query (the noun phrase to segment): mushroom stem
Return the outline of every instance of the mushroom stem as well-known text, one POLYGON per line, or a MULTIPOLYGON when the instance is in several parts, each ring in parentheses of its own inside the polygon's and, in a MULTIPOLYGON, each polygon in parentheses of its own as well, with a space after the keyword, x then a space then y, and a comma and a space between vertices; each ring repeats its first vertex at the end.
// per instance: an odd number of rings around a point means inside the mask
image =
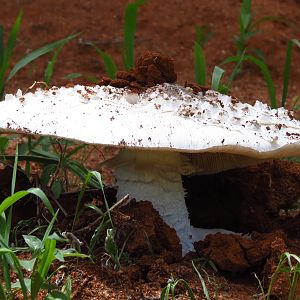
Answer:
POLYGON ((194 250, 189 216, 184 198, 185 192, 182 185, 181 172, 181 160, 180 153, 176 152, 146 151, 147 150, 122 150, 118 155, 109 162, 109 166, 114 168, 118 187, 118 198, 122 198, 124 195, 128 194, 137 200, 147 200, 152 202, 154 208, 158 211, 165 222, 170 226, 175 229, 182 245, 182 251, 184 255, 189 251, 194 250))

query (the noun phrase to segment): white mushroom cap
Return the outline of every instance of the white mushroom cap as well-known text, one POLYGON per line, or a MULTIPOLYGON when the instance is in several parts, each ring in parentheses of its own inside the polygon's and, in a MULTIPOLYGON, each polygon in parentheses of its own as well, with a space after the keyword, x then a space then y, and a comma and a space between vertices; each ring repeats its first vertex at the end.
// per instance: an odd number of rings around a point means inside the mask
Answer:
POLYGON ((195 95, 190 90, 177 85, 165 83, 148 89, 140 94, 134 93, 125 88, 116 88, 109 86, 88 87, 77 85, 73 87, 52 88, 48 90, 39 90, 22 95, 21 90, 15 95, 7 94, 4 101, 0 102, 0 129, 4 131, 24 132, 33 134, 57 136, 92 144, 111 145, 126 147, 166 150, 191 153, 218 152, 236 154, 262 159, 300 155, 300 122, 293 119, 292 113, 283 108, 273 109, 266 105, 257 101, 254 106, 242 103, 229 96, 220 94, 214 91, 208 91, 204 94, 195 95))

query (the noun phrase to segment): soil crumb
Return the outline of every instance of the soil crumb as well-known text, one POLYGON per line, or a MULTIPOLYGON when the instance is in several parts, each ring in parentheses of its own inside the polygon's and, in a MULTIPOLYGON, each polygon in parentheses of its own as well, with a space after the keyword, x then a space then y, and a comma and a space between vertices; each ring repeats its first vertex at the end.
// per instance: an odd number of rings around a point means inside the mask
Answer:
POLYGON ((240 235, 216 233, 217 234, 210 234, 202 241, 195 242, 195 249, 198 255, 203 256, 211 260, 215 263, 219 270, 237 273, 242 273, 248 271, 258 271, 265 265, 267 258, 271 257, 272 249, 271 245, 274 240, 280 238, 285 245, 286 236, 282 231, 277 231, 267 234, 253 233, 251 237, 244 237, 240 235))
POLYGON ((105 77, 100 81, 99 85, 110 85, 119 88, 128 87, 136 91, 140 91, 146 88, 151 87, 157 84, 160 84, 165 82, 170 83, 176 82, 177 78, 177 74, 175 73, 173 61, 171 58, 162 55, 156 52, 147 51, 137 59, 136 63, 134 68, 127 71, 118 71, 116 74, 116 78, 112 79, 105 77))
POLYGON ((128 204, 120 208, 117 212, 114 213, 114 222, 117 228, 116 240, 120 247, 125 244, 125 249, 132 257, 139 257, 146 254, 159 254, 166 250, 169 254, 169 262, 177 260, 181 258, 182 248, 178 237, 175 230, 166 224, 162 219, 157 211, 153 207, 151 202, 147 201, 138 201, 133 200, 128 204))

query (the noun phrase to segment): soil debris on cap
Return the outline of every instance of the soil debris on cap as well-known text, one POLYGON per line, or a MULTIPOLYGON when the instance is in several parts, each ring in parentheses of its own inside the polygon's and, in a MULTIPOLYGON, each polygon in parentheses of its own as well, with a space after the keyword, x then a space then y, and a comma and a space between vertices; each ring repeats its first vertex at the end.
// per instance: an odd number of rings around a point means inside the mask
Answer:
POLYGON ((199 92, 203 93, 204 96, 206 92, 210 89, 209 87, 205 87, 193 82, 191 82, 185 81, 184 87, 187 88, 193 89, 192 90, 194 94, 198 94, 199 92))
POLYGON ((117 71, 115 79, 111 79, 107 77, 103 77, 99 84, 102 85, 110 85, 114 87, 121 88, 128 87, 136 91, 140 91, 153 86, 157 84, 165 83, 172 83, 176 82, 177 78, 177 74, 175 73, 174 66, 172 59, 168 57, 162 55, 156 52, 147 51, 137 59, 136 63, 134 68, 127 71, 117 71))

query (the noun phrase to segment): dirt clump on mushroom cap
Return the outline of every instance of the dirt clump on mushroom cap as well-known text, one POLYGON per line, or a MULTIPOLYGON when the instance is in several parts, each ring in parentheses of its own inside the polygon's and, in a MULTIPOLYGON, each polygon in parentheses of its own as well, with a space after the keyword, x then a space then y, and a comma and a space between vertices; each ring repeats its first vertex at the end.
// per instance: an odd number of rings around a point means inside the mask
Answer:
POLYGON ((100 81, 99 85, 110 85, 119 88, 128 87, 136 91, 140 91, 146 88, 154 86, 165 82, 170 83, 176 82, 177 78, 177 74, 175 73, 173 61, 171 58, 162 55, 156 52, 147 51, 136 60, 135 67, 127 71, 118 71, 116 74, 116 78, 112 79, 105 77, 100 81))

